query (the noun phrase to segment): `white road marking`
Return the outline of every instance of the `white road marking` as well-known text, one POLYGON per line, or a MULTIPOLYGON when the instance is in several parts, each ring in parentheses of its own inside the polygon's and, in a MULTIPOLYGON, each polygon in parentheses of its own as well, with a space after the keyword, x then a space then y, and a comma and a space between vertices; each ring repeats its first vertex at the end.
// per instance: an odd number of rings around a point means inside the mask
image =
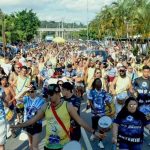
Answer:
POLYGON ((81 132, 84 142, 86 146, 87 150, 93 150, 91 144, 85 131, 81 126, 81 132))
POLYGON ((86 111, 86 108, 85 108, 81 111, 84 112, 86 111))
POLYGON ((91 113, 91 109, 89 109, 85 111, 87 112, 85 113, 91 113))

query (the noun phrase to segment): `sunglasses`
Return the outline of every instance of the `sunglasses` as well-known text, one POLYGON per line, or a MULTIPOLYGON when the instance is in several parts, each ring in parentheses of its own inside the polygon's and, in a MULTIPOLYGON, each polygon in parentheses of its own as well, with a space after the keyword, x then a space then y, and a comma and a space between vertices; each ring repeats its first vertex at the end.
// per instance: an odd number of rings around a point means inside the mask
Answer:
POLYGON ((30 93, 34 93, 34 91, 30 91, 30 93))
POLYGON ((119 70, 119 72, 125 72, 125 70, 119 70))

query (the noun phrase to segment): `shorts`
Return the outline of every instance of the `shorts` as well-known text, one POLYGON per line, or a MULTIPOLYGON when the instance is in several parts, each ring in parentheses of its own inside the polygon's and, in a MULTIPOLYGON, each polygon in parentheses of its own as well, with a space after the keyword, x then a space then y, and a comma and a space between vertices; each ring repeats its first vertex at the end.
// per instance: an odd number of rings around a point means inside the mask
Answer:
POLYGON ((6 125, 6 120, 4 119, 0 119, 0 145, 4 145, 6 141, 6 135, 7 133, 6 128, 7 130, 6 125))
POLYGON ((70 133, 70 136, 71 140, 79 141, 81 137, 81 128, 80 127, 76 127, 75 129, 74 127, 70 133))
POLYGON ((31 135, 32 135, 42 132, 42 124, 35 123, 34 125, 29 126, 25 128, 26 132, 30 134, 31 135))
POLYGON ((142 150, 142 144, 140 143, 131 143, 119 142, 119 149, 122 150, 142 150))
POLYGON ((92 128, 95 130, 99 129, 98 128, 98 121, 100 118, 100 116, 92 116, 92 128))
POLYGON ((44 147, 44 150, 63 150, 61 149, 50 149, 46 147, 44 147))
POLYGON ((19 113, 22 114, 24 113, 24 108, 16 108, 16 113, 19 114, 19 113))

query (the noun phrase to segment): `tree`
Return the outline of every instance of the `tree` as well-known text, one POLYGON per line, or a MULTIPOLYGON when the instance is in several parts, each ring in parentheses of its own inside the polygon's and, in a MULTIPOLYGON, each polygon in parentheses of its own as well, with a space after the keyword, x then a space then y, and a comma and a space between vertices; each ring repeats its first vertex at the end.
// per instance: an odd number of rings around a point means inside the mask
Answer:
POLYGON ((26 11, 28 10, 24 10, 20 12, 18 12, 12 15, 15 17, 14 24, 16 30, 15 31, 19 36, 20 40, 31 41, 29 40, 33 39, 35 34, 37 34, 37 29, 39 28, 40 24, 40 22, 38 18, 35 13, 32 12, 32 10, 26 11))
POLYGON ((107 36, 110 36, 116 38, 123 38, 128 37, 126 38, 132 37, 136 35, 139 35, 144 38, 148 38, 150 33, 150 27, 149 29, 150 21, 150 15, 149 17, 150 11, 150 1, 148 0, 117 0, 117 1, 108 6, 105 6, 90 23, 89 25, 90 29, 89 31, 92 33, 95 33, 94 37, 97 37, 97 39, 103 38, 107 36))

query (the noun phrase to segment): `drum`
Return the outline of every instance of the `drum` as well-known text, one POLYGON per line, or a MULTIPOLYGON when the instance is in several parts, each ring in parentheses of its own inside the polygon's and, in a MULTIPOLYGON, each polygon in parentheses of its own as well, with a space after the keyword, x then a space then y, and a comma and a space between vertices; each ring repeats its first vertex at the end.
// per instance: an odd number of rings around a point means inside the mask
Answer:
POLYGON ((100 129, 100 133, 102 131, 103 132, 107 132, 111 129, 112 123, 112 119, 111 118, 107 116, 104 116, 100 118, 98 122, 99 127, 100 129))
POLYGON ((13 111, 8 108, 5 108, 6 119, 7 121, 11 121, 13 119, 14 113, 13 111))
POLYGON ((81 150, 82 149, 80 143, 76 141, 72 141, 68 143, 64 146, 63 150, 81 150))
POLYGON ((116 99, 118 103, 118 104, 123 105, 125 101, 128 97, 128 95, 127 91, 123 91, 125 92, 122 92, 118 94, 117 93, 116 99))

